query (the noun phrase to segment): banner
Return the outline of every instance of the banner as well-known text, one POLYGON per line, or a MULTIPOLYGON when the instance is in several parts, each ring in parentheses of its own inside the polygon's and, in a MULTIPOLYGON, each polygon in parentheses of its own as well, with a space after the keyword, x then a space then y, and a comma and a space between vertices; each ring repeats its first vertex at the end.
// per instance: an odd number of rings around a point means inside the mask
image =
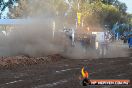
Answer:
POLYGON ((77 15, 78 23, 80 26, 81 22, 81 13, 78 12, 77 15))

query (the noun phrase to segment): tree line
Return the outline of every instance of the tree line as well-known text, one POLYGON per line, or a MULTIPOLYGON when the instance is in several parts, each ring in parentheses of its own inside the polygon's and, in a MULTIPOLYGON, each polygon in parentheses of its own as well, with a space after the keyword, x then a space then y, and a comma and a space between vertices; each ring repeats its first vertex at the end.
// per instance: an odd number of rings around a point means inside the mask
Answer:
POLYGON ((121 2, 118 0, 8 0, 6 3, 5 0, 0 0, 0 8, 1 12, 0 13, 0 17, 4 12, 5 8, 9 8, 9 12, 7 18, 25 18, 36 13, 46 12, 50 11, 49 15, 50 14, 53 14, 51 15, 62 17, 69 21, 69 22, 74 23, 75 23, 77 17, 77 13, 81 13, 81 19, 85 25, 89 25, 89 24, 93 25, 98 22, 99 23, 103 25, 109 25, 111 29, 113 25, 118 22, 119 23, 121 23, 132 24, 132 19, 131 21, 132 15, 132 14, 127 13, 127 8, 126 4, 121 2), (18 4, 17 6, 13 5, 17 3, 18 4))

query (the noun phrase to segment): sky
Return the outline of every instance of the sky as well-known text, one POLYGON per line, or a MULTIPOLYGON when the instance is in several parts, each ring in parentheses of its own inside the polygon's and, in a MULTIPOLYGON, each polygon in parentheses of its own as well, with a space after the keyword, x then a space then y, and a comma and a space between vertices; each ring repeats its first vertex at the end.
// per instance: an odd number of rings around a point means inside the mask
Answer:
POLYGON ((125 3, 126 3, 127 7, 128 7, 127 10, 128 13, 132 13, 132 0, 118 0, 125 3))

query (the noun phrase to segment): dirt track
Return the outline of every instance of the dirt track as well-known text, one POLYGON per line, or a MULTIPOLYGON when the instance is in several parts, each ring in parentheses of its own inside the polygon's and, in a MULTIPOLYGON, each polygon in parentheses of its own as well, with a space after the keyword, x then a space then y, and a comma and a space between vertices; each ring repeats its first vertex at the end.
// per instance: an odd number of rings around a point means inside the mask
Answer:
MULTIPOLYGON (((64 59, 63 57, 61 60, 54 63, 43 64, 26 66, 22 67, 24 66, 13 67, 9 69, 1 69, 0 72, 0 88, 82 88, 81 84, 80 86, 80 82, 79 78, 81 69, 84 65, 86 67, 90 74, 90 79, 132 79, 132 57, 124 57, 122 58, 109 58, 105 59, 82 60, 64 59)), ((86 87, 89 88, 114 88, 112 87, 95 87, 91 86, 93 87, 86 87)), ((119 88, 132 88, 128 86, 129 87, 124 86, 126 87, 116 87, 119 88)), ((131 50, 128 52, 131 53, 131 50)))
MULTIPOLYGON (((113 58, 103 58, 93 59, 89 58, 85 59, 74 59, 64 58, 60 56, 50 56, 50 61, 49 58, 45 59, 44 57, 39 58, 35 58, 23 57, 22 58, 18 57, 21 61, 20 63, 18 59, 18 62, 14 57, 14 60, 12 61, 15 65, 10 67, 11 64, 7 65, 9 64, 7 62, 11 62, 11 60, 9 59, 13 59, 11 57, 7 57, 7 59, 5 64, 2 64, 3 67, 0 68, 0 88, 83 88, 80 83, 79 77, 81 74, 81 68, 84 66, 88 71, 90 75, 89 76, 90 79, 128 79, 132 80, 132 49, 125 48, 125 52, 130 56, 124 57, 120 57, 120 56, 116 58, 112 57, 113 58), (38 59, 38 61, 35 60, 38 59), (27 59, 22 59, 25 58, 27 59), (31 60, 31 64, 30 62, 31 60), (46 60, 46 64, 45 62, 46 60)), ((88 86, 85 88, 132 88, 132 86, 95 86, 88 86)))

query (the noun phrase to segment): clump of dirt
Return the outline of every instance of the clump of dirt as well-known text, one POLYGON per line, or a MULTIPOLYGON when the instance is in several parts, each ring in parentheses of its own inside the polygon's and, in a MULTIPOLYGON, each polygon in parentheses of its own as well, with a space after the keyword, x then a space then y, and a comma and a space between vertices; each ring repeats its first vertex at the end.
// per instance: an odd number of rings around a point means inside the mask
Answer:
POLYGON ((53 61, 53 63, 62 60, 60 59, 64 59, 64 57, 58 54, 53 54, 55 55, 50 55, 43 57, 33 57, 23 56, 19 56, 5 57, 0 57, 0 68, 10 68, 18 66, 24 66, 38 64, 45 64, 52 63, 53 61))

